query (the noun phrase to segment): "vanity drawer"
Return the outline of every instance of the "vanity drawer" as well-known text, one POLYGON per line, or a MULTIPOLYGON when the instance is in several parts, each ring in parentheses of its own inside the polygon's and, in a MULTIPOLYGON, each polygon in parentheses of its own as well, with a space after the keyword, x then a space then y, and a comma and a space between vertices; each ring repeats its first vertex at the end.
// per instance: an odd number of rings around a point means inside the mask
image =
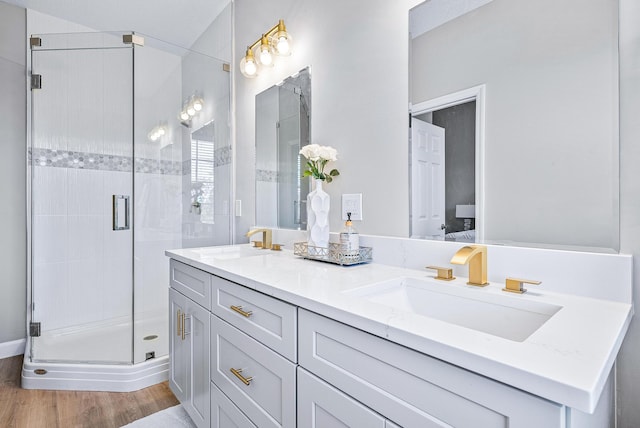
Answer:
POLYGON ((170 263, 170 286, 203 307, 209 310, 211 309, 211 277, 213 276, 208 273, 185 264, 171 258, 170 263))
POLYGON ((218 316, 265 345, 294 362, 297 362, 297 307, 216 276, 212 276, 212 312, 218 316))
POLYGON ((340 391, 301 368, 298 368, 298 428, 335 428, 352 427, 385 428, 385 420, 378 414, 354 400, 340 391))
POLYGON ((257 428, 229 399, 211 382, 211 428, 257 428))
POLYGON ((529 427, 564 427, 564 407, 516 389, 340 323, 301 309, 299 313, 299 364, 303 367, 367 406, 404 427, 508 427, 512 428, 529 427))
POLYGON ((211 377, 216 386, 257 426, 262 428, 271 427, 295 427, 296 419, 296 365, 266 347, 216 316, 211 315, 211 377), (234 374, 231 369, 239 371, 238 375, 234 374), (241 376, 248 381, 243 382, 241 376))

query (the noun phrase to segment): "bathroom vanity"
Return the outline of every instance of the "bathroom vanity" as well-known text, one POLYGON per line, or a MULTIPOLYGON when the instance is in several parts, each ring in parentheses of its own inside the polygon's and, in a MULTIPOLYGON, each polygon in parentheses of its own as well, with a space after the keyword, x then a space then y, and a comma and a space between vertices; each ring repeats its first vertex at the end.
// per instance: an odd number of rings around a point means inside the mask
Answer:
MULTIPOLYGON (((170 386, 198 427, 537 427, 602 427, 610 423, 613 407, 612 366, 633 313, 631 303, 546 290, 543 285, 522 295, 502 292, 503 284, 493 281, 486 287, 470 287, 461 276, 451 281, 436 281, 431 272, 377 263, 344 267, 297 258, 289 251, 274 252, 242 245, 166 251, 170 260, 170 386)), ((631 268, 629 256, 606 256, 604 262, 631 268)))

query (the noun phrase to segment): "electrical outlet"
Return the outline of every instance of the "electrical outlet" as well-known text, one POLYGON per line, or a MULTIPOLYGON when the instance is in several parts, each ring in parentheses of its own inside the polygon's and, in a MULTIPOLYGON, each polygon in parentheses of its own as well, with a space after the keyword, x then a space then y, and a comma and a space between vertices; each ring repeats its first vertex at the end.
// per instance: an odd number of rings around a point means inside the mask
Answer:
POLYGON ((347 213, 350 212, 352 220, 362 220, 362 194, 342 194, 342 219, 347 221, 347 213))

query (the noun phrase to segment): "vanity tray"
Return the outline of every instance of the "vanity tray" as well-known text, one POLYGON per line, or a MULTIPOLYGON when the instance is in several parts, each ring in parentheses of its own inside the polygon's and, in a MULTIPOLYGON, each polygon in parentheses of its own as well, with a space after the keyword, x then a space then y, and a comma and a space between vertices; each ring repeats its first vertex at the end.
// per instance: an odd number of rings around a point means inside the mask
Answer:
POLYGON ((359 250, 344 250, 340 243, 329 243, 328 248, 312 246, 305 242, 298 242, 294 244, 294 255, 300 256, 307 259, 321 261, 345 266, 371 262, 372 260, 372 247, 359 247, 359 250))

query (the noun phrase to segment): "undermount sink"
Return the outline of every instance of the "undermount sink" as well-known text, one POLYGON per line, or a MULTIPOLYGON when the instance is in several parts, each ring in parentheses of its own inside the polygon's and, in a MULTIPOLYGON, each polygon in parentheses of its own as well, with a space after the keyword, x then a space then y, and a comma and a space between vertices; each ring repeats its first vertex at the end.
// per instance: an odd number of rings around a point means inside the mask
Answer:
POLYGON ((271 251, 251 247, 229 246, 216 246, 210 247, 194 248, 190 250, 204 257, 210 257, 219 260, 228 260, 248 257, 270 255, 271 251))
POLYGON ((442 321, 518 342, 524 341, 563 307, 560 306, 520 299, 516 296, 504 296, 487 293, 481 288, 472 288, 439 281, 407 277, 401 277, 347 291, 344 294, 361 297, 368 301, 391 307, 396 309, 437 319, 442 321))

